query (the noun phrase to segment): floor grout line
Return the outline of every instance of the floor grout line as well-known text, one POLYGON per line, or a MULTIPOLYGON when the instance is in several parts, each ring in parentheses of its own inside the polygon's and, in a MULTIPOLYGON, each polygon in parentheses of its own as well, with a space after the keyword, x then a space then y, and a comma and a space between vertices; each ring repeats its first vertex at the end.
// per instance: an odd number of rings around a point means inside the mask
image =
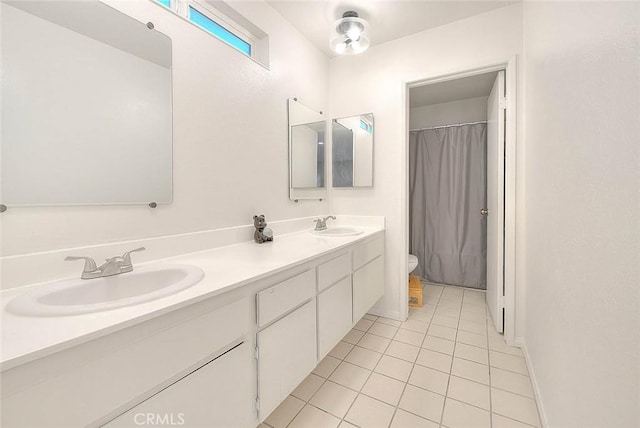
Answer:
POLYGON ((493 412, 493 406, 492 383, 491 359, 491 357, 488 337, 489 335, 489 322, 485 317, 485 327, 487 335, 487 360, 489 368, 489 417, 490 427, 493 427, 494 423, 493 418, 494 413, 493 412))
MULTIPOLYGON (((450 375, 452 367, 453 361, 453 355, 451 355, 451 362, 449 366, 449 375, 447 378, 447 385, 445 389, 445 392, 443 400, 442 408, 440 414, 440 418, 438 422, 439 425, 442 425, 444 415, 444 411, 446 402, 446 396, 448 391, 450 380, 450 375)), ((436 316, 436 312, 438 311, 438 307, 443 294, 444 290, 441 290, 437 300, 436 305, 435 303, 436 308, 433 316, 436 316)), ((457 336, 457 329, 456 334, 454 338, 454 353, 455 351, 455 339, 457 336)), ((426 341, 426 335, 425 338, 426 341)), ((458 322, 459 324, 459 319, 458 322)), ((428 336, 428 331, 427 334, 428 336)))
MULTIPOLYGON (((347 410, 345 414, 345 415, 340 422, 345 421, 353 425, 356 425, 351 422, 345 419, 351 409, 357 400, 360 395, 363 388, 364 388, 374 372, 375 369, 378 365, 382 357, 376 363, 376 364, 373 369, 371 369, 369 374, 366 379, 359 391, 357 391, 357 394, 355 398, 347 410)), ((386 351, 390 345, 391 342, 389 342, 382 354, 383 356, 386 351)), ((366 394, 361 394, 367 396, 368 397, 366 394)), ((393 416, 392 419, 390 420, 393 420, 393 416)), ((382 400, 377 400, 380 401, 382 400)))
MULTIPOLYGON (((418 363, 414 362, 407 378, 407 380, 404 384, 404 386, 399 398, 398 403, 395 409, 390 422, 389 423, 389 428, 394 420, 397 413, 400 408, 400 404, 405 393, 410 380, 416 365, 418 363)), ((433 315, 432 315, 429 321, 427 326, 427 330, 424 334, 418 353, 416 356, 416 361, 418 357, 423 344, 426 339, 428 331, 432 323, 433 315)), ((412 414, 414 413, 402 409, 402 410, 412 414)), ((416 415, 415 416, 421 417, 423 416, 416 415)))
POLYGON ((500 413, 496 413, 498 412, 492 414, 498 415, 506 419, 508 419, 512 421, 514 421, 520 424, 525 425, 528 427, 537 428, 535 425, 532 425, 526 422, 521 421, 513 418, 513 417, 506 416, 500 413))

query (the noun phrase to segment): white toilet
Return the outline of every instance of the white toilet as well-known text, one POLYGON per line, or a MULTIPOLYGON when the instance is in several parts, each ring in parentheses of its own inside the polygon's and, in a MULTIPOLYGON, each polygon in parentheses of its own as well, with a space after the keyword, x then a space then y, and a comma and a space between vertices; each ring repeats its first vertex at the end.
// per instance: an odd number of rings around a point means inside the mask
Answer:
POLYGON ((409 275, 411 273, 417 268, 418 264, 418 260, 416 256, 412 254, 409 254, 408 257, 408 271, 409 275))

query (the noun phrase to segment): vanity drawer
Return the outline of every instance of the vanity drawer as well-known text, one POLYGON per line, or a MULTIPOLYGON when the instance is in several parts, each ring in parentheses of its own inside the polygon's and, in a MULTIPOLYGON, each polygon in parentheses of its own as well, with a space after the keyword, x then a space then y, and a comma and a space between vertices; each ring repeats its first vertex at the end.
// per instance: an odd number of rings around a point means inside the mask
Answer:
POLYGON ((384 250, 384 242, 383 238, 379 238, 360 245, 353 250, 353 269, 354 271, 358 269, 370 261, 379 256, 383 254, 384 250))
POLYGON ((351 273, 351 260, 349 254, 346 253, 318 266, 318 291, 320 292, 332 285, 351 273))
POLYGON ((258 293, 256 297, 257 311, 257 324, 261 328, 315 295, 315 268, 304 272, 285 281, 268 288, 258 293))

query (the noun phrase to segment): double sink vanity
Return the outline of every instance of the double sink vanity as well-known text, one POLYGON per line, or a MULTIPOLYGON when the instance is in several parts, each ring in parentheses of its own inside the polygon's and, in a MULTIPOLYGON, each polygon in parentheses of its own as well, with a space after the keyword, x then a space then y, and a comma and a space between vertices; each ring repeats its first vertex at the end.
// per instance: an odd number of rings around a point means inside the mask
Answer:
MULTIPOLYGON (((332 120, 292 98, 287 101, 287 117, 273 123, 288 127, 290 201, 270 201, 267 207, 285 214, 274 240, 260 245, 249 241, 254 226, 223 227, 225 223, 212 218, 201 224, 189 224, 192 207, 212 207, 186 191, 173 213, 158 206, 172 204, 174 195, 173 44, 184 58, 184 36, 175 41, 155 28, 152 18, 171 33, 174 24, 149 9, 148 19, 135 19, 99 1, 79 2, 2 2, 3 39, 2 64, 9 72, 3 82, 2 106, 11 105, 12 118, 3 132, 0 212, 37 207, 94 206, 81 219, 86 225, 106 218, 99 206, 140 205, 120 218, 121 238, 147 236, 135 242, 115 242, 103 237, 77 254, 63 253, 57 240, 48 252, 32 242, 2 259, 0 370, 1 427, 161 426, 254 427, 266 418, 384 294, 384 218, 352 228, 348 222, 310 230, 312 220, 296 218, 304 201, 327 200, 329 180, 325 175, 331 165, 333 187, 373 187, 373 113, 332 120), (85 260, 85 269, 71 278, 66 260, 85 260), (134 225, 152 221, 155 227, 141 234, 134 225), (110 256, 100 268, 86 256, 110 256), (332 159, 325 159, 325 146, 333 140, 332 159), (136 115, 122 113, 136 99, 136 115), (132 256, 129 250, 143 246, 147 251, 132 256), (166 227, 181 234, 160 236, 166 227)), ((188 164, 180 164, 178 184, 193 183, 188 164)), ((242 194, 246 200, 234 212, 244 215, 256 200, 251 194, 242 194)), ((223 172, 196 178, 198 183, 227 180, 223 172)), ((209 156, 190 141, 181 141, 197 157, 209 156)), ((256 178, 285 166, 274 163, 269 170, 251 171, 256 178)))
POLYGON ((277 236, 274 242, 261 245, 244 242, 134 266, 133 272, 89 280, 73 279, 6 290, 2 294, 2 426, 96 426, 119 427, 161 422, 166 425, 255 427, 271 413, 384 293, 384 228, 334 226, 322 231, 305 230, 277 236))

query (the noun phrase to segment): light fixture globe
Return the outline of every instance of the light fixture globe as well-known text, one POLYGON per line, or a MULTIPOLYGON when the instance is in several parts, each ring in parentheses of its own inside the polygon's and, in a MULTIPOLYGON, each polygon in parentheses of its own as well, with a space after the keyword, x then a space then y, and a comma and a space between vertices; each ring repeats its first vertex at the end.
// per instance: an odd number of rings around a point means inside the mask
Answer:
POLYGON ((330 39, 330 45, 332 50, 341 55, 358 54, 363 52, 369 47, 368 24, 366 20, 359 18, 357 13, 353 11, 348 11, 343 14, 341 19, 337 20, 334 24, 330 39))

